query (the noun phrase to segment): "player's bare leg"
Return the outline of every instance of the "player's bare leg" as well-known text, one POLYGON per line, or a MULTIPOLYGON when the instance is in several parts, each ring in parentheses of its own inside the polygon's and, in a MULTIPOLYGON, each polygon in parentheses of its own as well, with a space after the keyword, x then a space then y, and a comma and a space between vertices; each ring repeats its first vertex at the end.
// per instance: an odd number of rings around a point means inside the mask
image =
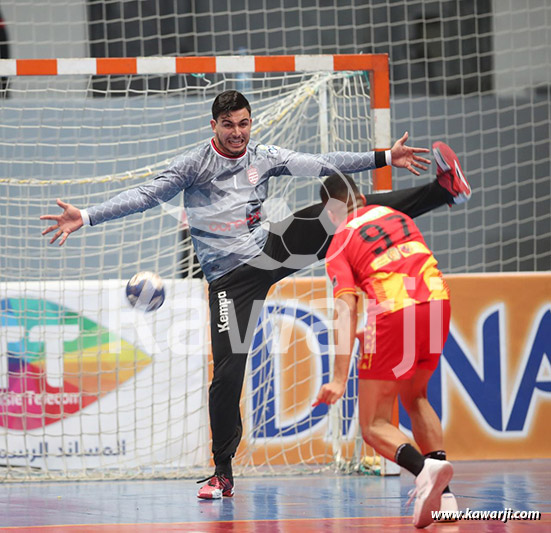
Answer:
POLYGON ((393 461, 395 460, 396 449, 402 444, 410 441, 406 435, 391 423, 395 400, 399 391, 399 382, 393 381, 359 379, 359 420, 364 440, 382 456, 393 461))
POLYGON ((369 380, 359 379, 359 419, 363 438, 369 444, 380 454, 389 459, 393 460, 416 476, 416 487, 412 494, 415 499, 413 522, 415 526, 421 528, 425 527, 433 522, 432 512, 440 510, 442 493, 454 473, 450 463, 446 461, 440 461, 430 458, 425 459, 411 444, 407 436, 391 423, 394 402, 398 392, 403 385, 399 381, 369 380))
POLYGON ((400 397, 403 405, 410 417, 412 425, 412 431, 416 442, 423 454, 427 454, 435 450, 443 450, 443 437, 441 423, 435 411, 428 401, 427 394, 428 382, 433 373, 432 370, 419 369, 411 379, 400 382, 400 397))
MULTIPOLYGON (((436 413, 430 404, 427 395, 428 383, 433 373, 433 370, 418 369, 413 378, 401 383, 400 398, 403 405, 410 417, 415 440, 425 457, 441 460, 446 460, 441 423, 436 413)), ((440 511, 458 511, 458 505, 454 494, 450 490, 446 485, 441 498, 440 511)), ((447 521, 456 521, 450 519, 447 521)))

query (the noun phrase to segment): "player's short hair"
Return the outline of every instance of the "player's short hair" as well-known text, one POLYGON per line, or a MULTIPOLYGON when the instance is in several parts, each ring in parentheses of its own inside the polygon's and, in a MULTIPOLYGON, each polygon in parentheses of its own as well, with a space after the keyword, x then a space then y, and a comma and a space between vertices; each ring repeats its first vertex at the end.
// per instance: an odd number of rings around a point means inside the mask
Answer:
POLYGON ((334 173, 327 177, 322 184, 320 188, 320 197, 323 204, 325 205, 331 197, 348 204, 352 195, 358 198, 362 196, 354 180, 351 176, 346 174, 334 173))
POLYGON ((247 109, 250 115, 251 111, 251 107, 245 96, 241 93, 235 90, 227 90, 217 95, 212 105, 212 115, 214 120, 217 120, 220 115, 226 115, 234 111, 243 109, 247 109))

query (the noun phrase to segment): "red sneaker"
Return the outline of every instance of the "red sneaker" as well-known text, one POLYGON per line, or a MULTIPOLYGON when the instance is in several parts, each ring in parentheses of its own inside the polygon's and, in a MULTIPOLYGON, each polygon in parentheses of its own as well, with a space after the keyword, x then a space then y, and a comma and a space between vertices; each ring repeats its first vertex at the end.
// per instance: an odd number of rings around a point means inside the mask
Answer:
POLYGON ((234 493, 234 487, 227 477, 223 475, 214 474, 214 475, 199 481, 196 483, 208 482, 200 488, 197 494, 197 498, 208 499, 219 499, 223 497, 232 497, 234 493))
POLYGON ((469 184, 464 175, 457 157, 453 150, 443 142, 435 142, 432 146, 433 152, 437 166, 437 177, 439 184, 447 190, 453 196, 453 203, 458 204, 466 202, 471 196, 472 192, 469 184))

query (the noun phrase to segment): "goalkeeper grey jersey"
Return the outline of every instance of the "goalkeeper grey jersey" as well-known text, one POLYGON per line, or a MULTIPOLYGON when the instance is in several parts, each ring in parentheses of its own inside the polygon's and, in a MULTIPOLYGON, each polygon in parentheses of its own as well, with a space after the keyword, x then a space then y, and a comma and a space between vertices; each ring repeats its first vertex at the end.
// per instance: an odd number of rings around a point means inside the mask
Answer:
POLYGON ((212 141, 178 157, 150 183, 123 192, 103 203, 85 210, 84 219, 88 215, 90 224, 94 225, 149 209, 169 200, 184 190, 184 203, 194 247, 206 279, 210 282, 222 276, 261 253, 267 238, 268 225, 261 207, 267 196, 269 179, 280 175, 305 176, 323 176, 331 174, 338 170, 347 174, 375 168, 375 153, 334 152, 322 155, 312 155, 250 141, 245 152, 237 157, 226 156, 219 152, 212 141))

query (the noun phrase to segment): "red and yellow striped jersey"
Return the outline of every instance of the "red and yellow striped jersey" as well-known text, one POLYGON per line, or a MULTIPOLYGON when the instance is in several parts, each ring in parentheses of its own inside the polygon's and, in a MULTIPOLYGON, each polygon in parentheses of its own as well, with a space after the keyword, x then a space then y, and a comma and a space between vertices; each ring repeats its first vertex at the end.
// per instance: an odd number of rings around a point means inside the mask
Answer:
POLYGON ((393 312, 413 304, 436 300, 449 300, 449 290, 437 265, 437 261, 427 246, 421 233, 411 218, 400 212, 385 206, 370 205, 362 208, 351 214, 338 229, 331 243, 326 256, 327 271, 333 286, 334 298, 346 293, 356 293, 357 287, 366 293, 371 305, 383 306, 380 312, 393 312))

